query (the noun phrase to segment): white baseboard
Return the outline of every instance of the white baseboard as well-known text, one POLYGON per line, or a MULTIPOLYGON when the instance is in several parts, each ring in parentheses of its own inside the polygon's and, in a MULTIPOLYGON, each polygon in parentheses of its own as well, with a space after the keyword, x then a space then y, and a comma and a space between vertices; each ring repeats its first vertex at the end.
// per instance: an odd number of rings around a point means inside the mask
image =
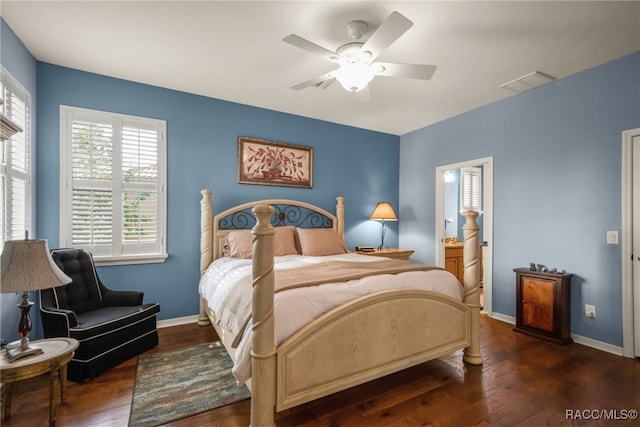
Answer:
POLYGON ((572 339, 573 338, 574 342, 580 344, 613 354, 623 356, 623 349, 624 348, 607 343, 589 338, 574 334, 571 334, 572 339))
MULTIPOLYGON (((576 343, 599 350, 614 354, 616 355, 623 356, 623 348, 618 346, 578 335, 572 333, 571 336, 575 343, 576 343)), ((515 317, 506 315, 499 313, 494 312, 488 317, 498 320, 514 325, 515 325, 516 321, 515 317)))
POLYGON ((162 320, 157 321, 157 327, 160 328, 175 326, 193 323, 197 323, 198 319, 198 315, 191 315, 193 316, 188 316, 170 319, 162 320))
POLYGON ((516 321, 515 317, 506 315, 499 313, 494 312, 489 315, 490 319, 491 318, 505 322, 510 324, 515 325, 516 321))

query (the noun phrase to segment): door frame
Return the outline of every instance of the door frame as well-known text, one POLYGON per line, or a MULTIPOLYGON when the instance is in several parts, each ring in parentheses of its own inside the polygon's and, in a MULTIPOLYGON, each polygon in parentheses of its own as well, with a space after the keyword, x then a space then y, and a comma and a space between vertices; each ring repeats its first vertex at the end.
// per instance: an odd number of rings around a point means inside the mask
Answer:
POLYGON ((446 165, 436 167, 435 212, 435 265, 444 267, 445 263, 444 248, 445 226, 444 202, 445 186, 444 174, 447 170, 478 166, 483 166, 483 232, 482 239, 489 244, 482 248, 483 264, 483 309, 492 317, 492 279, 493 257, 493 156, 483 158, 446 165))
POLYGON ((640 330, 635 330, 634 325, 635 316, 640 316, 640 292, 634 292, 633 267, 633 187, 632 183, 633 177, 633 137, 640 137, 640 128, 622 131, 622 161, 621 170, 622 220, 621 240, 622 248, 622 309, 623 331, 623 356, 633 358, 636 354, 635 348, 640 345, 640 330))

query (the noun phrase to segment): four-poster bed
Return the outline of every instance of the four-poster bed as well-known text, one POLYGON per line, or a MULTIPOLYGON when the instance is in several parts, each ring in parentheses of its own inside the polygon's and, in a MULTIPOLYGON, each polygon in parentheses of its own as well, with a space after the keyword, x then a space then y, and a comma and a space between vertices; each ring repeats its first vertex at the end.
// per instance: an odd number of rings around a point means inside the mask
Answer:
MULTIPOLYGON (((202 191, 201 210, 201 296, 199 325, 213 325, 234 362, 242 357, 238 348, 238 331, 231 332, 221 320, 221 314, 214 311, 211 293, 202 290, 204 279, 212 274, 213 262, 228 255, 229 238, 239 229, 251 229, 252 249, 246 260, 237 260, 246 271, 250 268, 250 320, 244 333, 250 353, 250 388, 252 393, 251 424, 255 426, 273 425, 275 413, 441 356, 464 348, 463 361, 476 365, 481 364, 479 333, 479 237, 475 211, 466 212, 467 223, 463 227, 465 245, 464 254, 465 271, 463 288, 455 281, 460 294, 459 298, 419 288, 383 289, 345 302, 314 319, 286 338, 276 337, 274 317, 281 315, 283 309, 274 313, 274 291, 280 286, 275 284, 274 259, 274 235, 293 225, 303 235, 301 229, 325 229, 344 240, 344 205, 342 197, 338 197, 335 215, 325 210, 303 202, 287 200, 264 200, 240 205, 213 216, 210 189, 202 191)), ((433 271, 415 271, 384 276, 386 282, 391 277, 413 274, 429 274, 441 281, 445 274, 454 277, 440 268, 433 271)), ((345 253, 342 257, 379 258, 345 253)), ((396 263, 417 264, 406 261, 388 260, 396 263)), ((276 267, 279 281, 284 274, 276 267)), ((276 298, 284 294, 289 290, 276 293, 276 298)))

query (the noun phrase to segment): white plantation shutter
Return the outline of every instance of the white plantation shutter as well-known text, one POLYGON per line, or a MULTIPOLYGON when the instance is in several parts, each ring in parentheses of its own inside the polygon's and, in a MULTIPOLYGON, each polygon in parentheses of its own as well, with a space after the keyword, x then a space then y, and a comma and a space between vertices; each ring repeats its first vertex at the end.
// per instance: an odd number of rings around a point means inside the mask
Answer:
POLYGON ((0 233, 1 241, 24 239, 26 230, 30 231, 33 238, 33 230, 31 230, 31 184, 30 180, 31 172, 31 106, 30 95, 6 70, 0 69, 0 98, 3 102, 0 106, 0 112, 24 130, 15 134, 7 140, 1 141, 0 160, 0 216, 2 220, 2 226, 0 233))
POLYGON ((160 216, 158 210, 159 188, 157 184, 159 175, 158 166, 159 157, 157 139, 158 141, 158 129, 145 128, 142 123, 125 123, 122 133, 122 166, 123 188, 123 242, 124 246, 135 245, 150 245, 160 238, 159 233, 158 220, 160 216))
POLYGON ((111 186, 113 178, 113 130, 111 124, 94 122, 90 120, 79 118, 71 121, 72 151, 71 156, 72 192, 71 238, 65 246, 90 248, 96 255, 110 253, 112 249, 113 235, 112 219, 113 207, 111 186))
POLYGON ((63 135, 62 156, 63 192, 61 206, 61 233, 63 246, 82 247, 92 252, 99 264, 162 261, 165 257, 165 208, 166 204, 165 183, 165 122, 155 120, 62 106, 61 111, 63 135))
POLYGON ((460 191, 461 198, 460 207, 461 212, 472 210, 481 211, 481 200, 482 172, 481 168, 470 167, 472 168, 462 168, 460 171, 461 178, 460 183, 461 188, 460 191))

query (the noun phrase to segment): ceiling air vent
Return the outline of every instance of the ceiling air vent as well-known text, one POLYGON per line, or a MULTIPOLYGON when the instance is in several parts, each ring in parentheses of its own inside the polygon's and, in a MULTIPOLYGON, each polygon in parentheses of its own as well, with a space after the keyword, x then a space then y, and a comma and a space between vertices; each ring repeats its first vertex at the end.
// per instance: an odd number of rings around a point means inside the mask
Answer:
POLYGON ((534 71, 503 84, 499 87, 518 93, 522 93, 548 83, 555 80, 555 78, 544 73, 538 71, 534 71))

